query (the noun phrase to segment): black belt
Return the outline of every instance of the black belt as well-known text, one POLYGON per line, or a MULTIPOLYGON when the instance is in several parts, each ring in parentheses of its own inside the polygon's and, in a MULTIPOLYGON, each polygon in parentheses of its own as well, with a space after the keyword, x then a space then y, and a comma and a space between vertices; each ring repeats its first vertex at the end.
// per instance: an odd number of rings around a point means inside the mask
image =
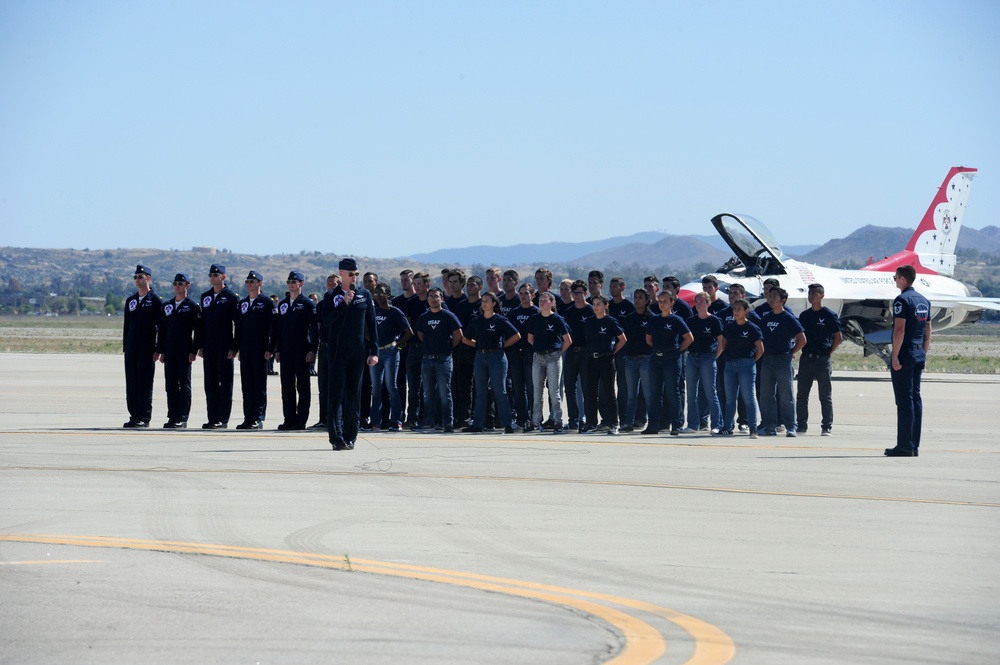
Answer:
POLYGON ((679 357, 680 353, 681 352, 674 350, 670 351, 654 351, 653 355, 657 357, 679 357))
POLYGON ((487 354, 492 353, 496 353, 504 351, 505 350, 501 348, 495 349, 489 348, 491 349, 477 349, 478 352, 481 353, 487 354))
POLYGON ((448 353, 446 354, 424 354, 422 359, 428 360, 432 360, 450 358, 452 354, 448 353))
POLYGON ((635 354, 630 354, 626 356, 627 358, 640 359, 649 358, 650 356, 649 355, 635 354))
POLYGON ((819 354, 803 353, 802 355, 803 357, 814 358, 826 358, 830 357, 830 353, 823 354, 819 354))
POLYGON ((606 353, 591 353, 591 357, 595 359, 603 358, 607 357, 611 357, 615 354, 612 352, 608 352, 606 353))
POLYGON ((535 351, 534 353, 538 355, 546 355, 559 354, 561 350, 557 349, 555 350, 551 350, 535 351))
POLYGON ((396 347, 396 341, 392 342, 392 343, 378 347, 378 350, 387 350, 396 347))

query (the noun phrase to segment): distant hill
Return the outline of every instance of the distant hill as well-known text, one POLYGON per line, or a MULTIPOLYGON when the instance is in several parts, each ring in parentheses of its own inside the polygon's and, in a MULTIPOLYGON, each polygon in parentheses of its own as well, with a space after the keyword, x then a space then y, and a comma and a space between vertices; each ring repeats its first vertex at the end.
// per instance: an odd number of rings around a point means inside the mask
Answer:
POLYGON ((602 240, 578 242, 528 243, 507 246, 494 246, 484 245, 460 248, 449 248, 403 257, 426 263, 439 263, 443 265, 463 264, 504 265, 518 265, 530 263, 562 263, 569 262, 578 257, 606 249, 632 244, 656 243, 667 235, 659 232, 642 232, 627 236, 618 236, 602 240))
POLYGON ((902 250, 913 233, 913 229, 899 227, 891 228, 868 225, 853 232, 844 238, 831 240, 800 258, 805 261, 829 266, 847 261, 851 261, 859 265, 865 265, 872 256, 876 261, 902 250))
POLYGON ((962 229, 957 247, 960 249, 975 249, 981 252, 986 252, 993 253, 1000 252, 1000 227, 994 226, 988 226, 978 230, 966 227, 962 229))
MULTIPOLYGON (((876 261, 903 250, 913 234, 913 229, 898 227, 891 228, 868 225, 853 232, 844 238, 831 240, 808 253, 795 257, 808 262, 829 266, 849 261, 862 265, 866 264, 871 257, 876 261)), ((957 246, 958 250, 975 249, 981 252, 992 253, 1000 251, 1000 227, 989 226, 979 230, 963 226, 957 246)))
MULTIPOLYGON (((637 263, 655 267, 666 265, 682 268, 692 266, 702 261, 723 263, 733 254, 719 235, 698 235, 674 236, 659 232, 642 232, 627 236, 620 236, 594 241, 542 243, 524 243, 508 246, 483 245, 435 250, 431 252, 412 255, 399 260, 411 259, 429 264, 452 265, 550 265, 554 264, 591 265, 602 268, 615 263, 622 265, 637 263), (682 251, 676 246, 691 242, 694 252, 682 251)), ((785 253, 798 256, 815 249, 819 245, 798 245, 784 248, 785 253)))
POLYGON ((607 248, 577 257, 568 263, 584 266, 606 266, 616 263, 623 265, 635 263, 652 267, 667 266, 677 269, 689 268, 699 263, 707 262, 716 265, 722 265, 732 254, 727 247, 725 251, 709 244, 697 236, 676 236, 668 235, 653 243, 634 243, 612 248, 607 248))

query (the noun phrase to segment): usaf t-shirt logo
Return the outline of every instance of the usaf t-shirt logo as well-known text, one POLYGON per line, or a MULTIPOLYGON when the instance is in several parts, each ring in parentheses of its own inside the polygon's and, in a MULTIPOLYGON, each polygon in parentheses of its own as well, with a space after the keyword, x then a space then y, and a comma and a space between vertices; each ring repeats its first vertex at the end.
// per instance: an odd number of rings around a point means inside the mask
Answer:
POLYGON ((208 307, 212 304, 212 300, 211 296, 205 296, 202 303, 203 307, 208 307))
POLYGON ((167 304, 164 309, 164 314, 169 317, 172 313, 174 309, 174 308, 173 304, 167 304))

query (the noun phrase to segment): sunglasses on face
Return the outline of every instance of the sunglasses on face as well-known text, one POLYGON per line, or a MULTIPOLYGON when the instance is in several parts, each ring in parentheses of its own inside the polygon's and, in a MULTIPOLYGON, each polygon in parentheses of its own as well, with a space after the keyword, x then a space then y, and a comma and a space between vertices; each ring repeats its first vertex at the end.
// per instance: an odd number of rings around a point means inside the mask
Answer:
POLYGON ((141 280, 145 278, 146 276, 143 274, 136 274, 138 275, 134 275, 133 279, 136 280, 141 280))

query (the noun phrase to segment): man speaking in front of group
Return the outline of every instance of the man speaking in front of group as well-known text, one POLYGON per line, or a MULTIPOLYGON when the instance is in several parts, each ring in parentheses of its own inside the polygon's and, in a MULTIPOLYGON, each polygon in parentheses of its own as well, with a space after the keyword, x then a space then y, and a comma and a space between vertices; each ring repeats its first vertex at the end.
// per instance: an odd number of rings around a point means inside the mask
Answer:
POLYGON ((339 262, 340 285, 326 292, 322 306, 323 325, 327 328, 329 358, 327 422, 330 443, 334 450, 354 449, 359 427, 361 379, 366 367, 378 363, 378 345, 373 297, 367 289, 356 285, 359 272, 356 259, 344 258, 339 262), (339 408, 342 413, 342 420, 336 417, 339 408))

